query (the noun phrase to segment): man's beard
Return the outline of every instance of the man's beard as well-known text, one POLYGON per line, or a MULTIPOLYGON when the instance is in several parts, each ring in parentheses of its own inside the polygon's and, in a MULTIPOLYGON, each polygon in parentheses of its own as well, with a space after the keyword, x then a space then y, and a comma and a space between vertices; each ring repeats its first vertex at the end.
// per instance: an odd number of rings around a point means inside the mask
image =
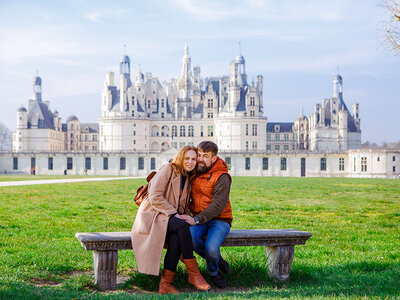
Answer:
POLYGON ((203 174, 209 171, 212 167, 212 166, 211 164, 208 168, 206 165, 207 164, 200 165, 199 163, 197 167, 197 171, 199 174, 203 174))

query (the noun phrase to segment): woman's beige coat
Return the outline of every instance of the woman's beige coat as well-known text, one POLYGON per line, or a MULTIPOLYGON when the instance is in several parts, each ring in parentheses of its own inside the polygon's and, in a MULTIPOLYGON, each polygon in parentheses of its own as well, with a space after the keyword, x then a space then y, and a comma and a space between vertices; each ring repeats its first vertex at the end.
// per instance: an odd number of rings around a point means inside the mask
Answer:
POLYGON ((162 253, 164 247, 169 217, 177 212, 178 204, 184 205, 187 198, 188 179, 179 198, 181 175, 176 173, 175 168, 170 164, 164 164, 149 183, 149 197, 143 201, 139 208, 131 231, 132 245, 138 267, 139 272, 152 275, 159 275, 162 253))

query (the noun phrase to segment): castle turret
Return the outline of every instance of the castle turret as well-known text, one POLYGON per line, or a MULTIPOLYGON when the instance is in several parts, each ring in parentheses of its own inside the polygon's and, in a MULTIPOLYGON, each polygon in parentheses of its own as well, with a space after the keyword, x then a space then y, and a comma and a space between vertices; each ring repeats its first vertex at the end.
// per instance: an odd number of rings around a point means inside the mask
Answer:
POLYGON ((334 97, 340 98, 341 100, 342 96, 343 88, 342 82, 342 78, 341 75, 338 74, 334 77, 333 82, 333 93, 334 97))
POLYGON ((22 129, 27 128, 27 111, 25 107, 21 106, 17 111, 17 121, 16 128, 18 129, 22 129))
POLYGON ((33 99, 36 100, 41 101, 42 99, 42 85, 41 87, 42 82, 41 78, 39 76, 35 76, 33 79, 33 99))

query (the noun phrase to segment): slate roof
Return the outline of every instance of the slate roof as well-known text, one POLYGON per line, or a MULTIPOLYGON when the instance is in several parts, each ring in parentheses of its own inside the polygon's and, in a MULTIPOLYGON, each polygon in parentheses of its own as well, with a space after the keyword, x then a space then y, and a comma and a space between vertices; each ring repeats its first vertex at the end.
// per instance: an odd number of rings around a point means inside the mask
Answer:
POLYGON ((38 113, 39 117, 38 128, 45 128, 54 129, 53 119, 53 115, 49 109, 48 108, 46 104, 39 100, 36 100, 34 104, 29 112, 28 117, 28 121, 30 121, 35 113, 38 113))
POLYGON ((87 126, 89 130, 87 131, 90 133, 98 133, 99 131, 99 124, 97 123, 81 123, 81 131, 83 131, 87 126))
POLYGON ((269 133, 273 133, 275 132, 274 127, 275 129, 275 125, 279 125, 280 127, 280 131, 278 132, 292 132, 292 127, 294 123, 290 122, 268 122, 267 125, 266 131, 269 133))
POLYGON ((245 111, 246 109, 246 101, 245 97, 248 91, 248 87, 245 87, 240 89, 240 100, 236 108, 236 111, 245 111))

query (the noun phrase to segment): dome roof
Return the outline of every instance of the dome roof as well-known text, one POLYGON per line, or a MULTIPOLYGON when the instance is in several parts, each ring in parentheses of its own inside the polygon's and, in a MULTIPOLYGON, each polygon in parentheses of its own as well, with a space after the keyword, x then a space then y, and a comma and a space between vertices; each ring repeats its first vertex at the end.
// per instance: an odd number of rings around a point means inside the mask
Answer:
POLYGON ((67 118, 67 121, 78 121, 78 118, 73 114, 71 115, 67 118))
POLYGON ((240 54, 236 57, 236 63, 244 63, 245 61, 244 57, 240 54))
POLYGON ((334 78, 333 80, 336 81, 342 82, 342 78, 340 74, 337 74, 334 78))
POLYGON ((18 108, 17 112, 27 112, 26 108, 22 106, 19 108, 18 108))
POLYGON ((35 76, 33 79, 33 84, 36 85, 41 85, 42 81, 40 77, 39 76, 35 76))

